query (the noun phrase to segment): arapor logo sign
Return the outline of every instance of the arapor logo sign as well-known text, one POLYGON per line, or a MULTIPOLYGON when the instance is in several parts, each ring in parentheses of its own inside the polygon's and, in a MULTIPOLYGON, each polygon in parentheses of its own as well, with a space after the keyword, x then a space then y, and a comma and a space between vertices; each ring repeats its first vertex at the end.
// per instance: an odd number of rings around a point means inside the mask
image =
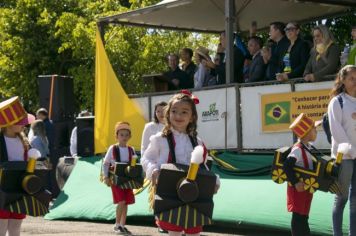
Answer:
POLYGON ((207 111, 203 111, 202 114, 202 122, 212 121, 216 121, 219 120, 219 110, 216 109, 216 103, 214 103, 209 105, 209 110, 207 111))

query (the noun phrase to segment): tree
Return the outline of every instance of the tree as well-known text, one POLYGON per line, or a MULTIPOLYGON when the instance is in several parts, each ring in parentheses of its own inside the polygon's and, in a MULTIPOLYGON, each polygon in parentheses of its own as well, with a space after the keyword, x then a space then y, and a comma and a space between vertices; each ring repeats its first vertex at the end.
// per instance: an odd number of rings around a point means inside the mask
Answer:
MULTIPOLYGON (((0 5, 0 76, 1 80, 0 97, 7 97, 20 95, 26 107, 33 111, 39 107, 37 76, 47 74, 69 75, 73 77, 75 94, 80 108, 93 109, 94 93, 95 47, 96 19, 101 16, 110 15, 134 9, 154 4, 159 0, 131 1, 118 1, 110 0, 106 1, 80 0, 76 1, 68 0, 47 1, 43 0, 13 0, 0 5)), ((183 46, 190 46, 195 47, 198 39, 189 33, 126 27, 116 27, 110 26, 105 35, 107 41, 106 48, 114 69, 127 93, 135 93, 149 90, 140 78, 142 74, 161 71, 165 70, 164 56, 169 52, 177 52, 183 46)), ((209 37, 203 37, 205 43, 209 41, 209 37)))

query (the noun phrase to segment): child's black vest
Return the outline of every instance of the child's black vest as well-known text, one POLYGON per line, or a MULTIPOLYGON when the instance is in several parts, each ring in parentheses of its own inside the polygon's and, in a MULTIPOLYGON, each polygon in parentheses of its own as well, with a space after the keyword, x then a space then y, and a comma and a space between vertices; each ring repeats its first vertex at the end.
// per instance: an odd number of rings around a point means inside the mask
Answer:
MULTIPOLYGON (((175 146, 175 141, 173 135, 173 133, 169 133, 166 138, 167 138, 167 140, 169 148, 169 154, 168 163, 176 163, 175 146)), ((197 138, 190 135, 188 135, 192 145, 193 149, 195 148, 198 144, 197 138)), ((204 163, 201 163, 200 166, 200 168, 209 170, 208 169, 204 163)))
MULTIPOLYGON (((115 144, 117 145, 114 145, 113 150, 113 159, 117 162, 121 162, 120 151, 119 145, 115 144)), ((131 163, 132 157, 134 155, 134 151, 132 147, 130 146, 128 146, 129 154, 129 163, 131 163)))

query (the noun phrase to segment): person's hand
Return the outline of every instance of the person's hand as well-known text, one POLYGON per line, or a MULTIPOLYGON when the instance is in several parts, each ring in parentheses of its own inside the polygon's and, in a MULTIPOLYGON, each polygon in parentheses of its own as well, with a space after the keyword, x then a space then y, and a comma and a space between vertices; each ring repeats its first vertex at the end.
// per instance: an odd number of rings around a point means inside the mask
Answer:
POLYGON ((315 78, 313 74, 308 74, 304 76, 304 80, 306 81, 310 81, 311 82, 315 81, 315 78))
POLYGON ((299 183, 295 184, 295 189, 296 187, 297 192, 301 192, 305 191, 304 187, 304 183, 302 182, 297 182, 299 183))
POLYGON ((208 67, 213 69, 217 66, 216 65, 211 59, 203 59, 201 63, 206 67, 208 67))
POLYGON ((268 47, 263 47, 261 51, 261 54, 263 58, 265 64, 267 64, 271 57, 271 49, 268 47))
POLYGON ((288 75, 285 73, 278 73, 276 74, 276 78, 278 81, 285 82, 283 81, 288 81, 288 75))
POLYGON ((152 181, 151 179, 152 183, 152 186, 156 186, 157 184, 158 178, 160 171, 159 170, 155 170, 154 172, 153 170, 152 177, 152 181))
POLYGON ((174 84, 177 88, 179 85, 180 81, 177 79, 172 79, 173 86, 174 84))
POLYGON ((111 185, 111 181, 109 177, 105 177, 104 179, 104 183, 108 186, 110 187, 111 185))
POLYGON ((310 74, 310 78, 309 81, 314 82, 315 80, 315 78, 313 74, 310 74))

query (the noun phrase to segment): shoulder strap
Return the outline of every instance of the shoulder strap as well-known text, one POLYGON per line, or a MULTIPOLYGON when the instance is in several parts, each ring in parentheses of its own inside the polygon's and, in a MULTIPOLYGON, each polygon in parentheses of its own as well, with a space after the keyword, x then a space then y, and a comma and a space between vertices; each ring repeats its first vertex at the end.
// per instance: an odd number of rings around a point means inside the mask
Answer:
POLYGON ((176 163, 175 148, 175 142, 174 140, 173 133, 171 132, 166 136, 169 148, 169 152, 168 163, 176 163))
POLYGON ((343 108, 343 100, 341 96, 341 94, 340 94, 336 96, 338 97, 337 98, 341 107, 342 110, 343 108))
POLYGON ((116 144, 113 146, 112 155, 113 153, 113 158, 116 162, 120 162, 121 161, 120 154, 119 146, 116 144))
POLYGON ((132 155, 133 157, 135 153, 134 152, 132 147, 130 146, 128 146, 129 159, 129 163, 131 163, 132 157, 132 155))
POLYGON ((309 169, 309 165, 307 155, 305 149, 303 148, 307 146, 300 144, 302 143, 298 143, 298 144, 295 145, 300 148, 302 153, 302 157, 304 166, 304 168, 309 169))
POLYGON ((198 144, 197 138, 190 135, 189 134, 189 138, 193 147, 193 150, 198 144))
POLYGON ((4 136, 0 131, 0 162, 7 162, 8 160, 7 150, 4 136))

